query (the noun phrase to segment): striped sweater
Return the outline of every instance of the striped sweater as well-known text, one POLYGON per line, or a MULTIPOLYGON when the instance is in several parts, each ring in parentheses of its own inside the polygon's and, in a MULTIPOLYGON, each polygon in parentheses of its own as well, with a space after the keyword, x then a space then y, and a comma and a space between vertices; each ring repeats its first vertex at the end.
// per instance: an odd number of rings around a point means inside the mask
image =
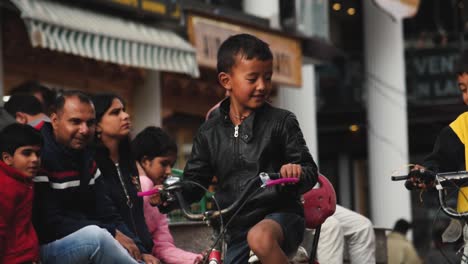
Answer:
POLYGON ((96 211, 104 205, 98 204, 104 200, 100 196, 104 187, 101 180, 100 173, 93 159, 92 151, 88 149, 77 151, 66 148, 55 141, 51 124, 46 122, 39 128, 45 142, 42 151, 42 168, 39 173, 34 179, 36 191, 34 201, 33 221, 41 244, 45 244, 64 237, 88 225, 96 225, 105 228, 114 236, 116 225, 113 221, 115 216, 108 216, 104 219, 98 219, 96 211))

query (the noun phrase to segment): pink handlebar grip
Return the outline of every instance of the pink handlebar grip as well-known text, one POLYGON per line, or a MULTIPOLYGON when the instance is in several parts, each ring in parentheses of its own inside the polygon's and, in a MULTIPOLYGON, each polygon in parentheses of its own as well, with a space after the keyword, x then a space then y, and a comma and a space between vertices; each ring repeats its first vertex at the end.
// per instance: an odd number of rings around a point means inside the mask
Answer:
POLYGON ((300 180, 297 178, 280 178, 282 179, 272 180, 267 181, 266 186, 268 186, 266 187, 280 184, 289 183, 296 183, 300 180))
POLYGON ((141 197, 146 196, 150 196, 159 192, 159 190, 157 189, 153 189, 148 191, 143 192, 139 192, 138 191, 137 196, 141 197))

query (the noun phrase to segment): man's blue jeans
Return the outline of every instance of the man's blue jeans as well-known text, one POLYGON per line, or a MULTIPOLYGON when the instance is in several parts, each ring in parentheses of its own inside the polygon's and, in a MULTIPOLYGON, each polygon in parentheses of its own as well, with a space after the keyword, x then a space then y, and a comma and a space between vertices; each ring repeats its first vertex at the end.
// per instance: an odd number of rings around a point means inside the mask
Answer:
POLYGON ((40 251, 42 263, 48 264, 63 263, 71 264, 92 263, 98 264, 99 263, 119 263, 130 263, 134 264, 139 263, 133 259, 123 246, 120 245, 117 240, 113 238, 111 234, 106 230, 94 225, 89 225, 63 238, 41 246, 40 251))

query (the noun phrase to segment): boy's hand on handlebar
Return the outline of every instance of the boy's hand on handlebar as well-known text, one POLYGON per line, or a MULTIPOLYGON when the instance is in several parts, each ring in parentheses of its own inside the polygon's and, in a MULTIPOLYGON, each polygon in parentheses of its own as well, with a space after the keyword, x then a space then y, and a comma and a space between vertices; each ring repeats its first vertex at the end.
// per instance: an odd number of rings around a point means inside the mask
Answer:
POLYGON ((408 179, 405 183, 405 187, 409 190, 418 189, 428 189, 433 187, 434 185, 434 178, 426 172, 426 168, 423 166, 417 164, 412 167, 412 168, 408 175, 408 179))
POLYGON ((281 167, 280 172, 281 177, 284 178, 300 178, 300 177, 302 173, 302 169, 301 165, 297 164, 293 164, 289 163, 290 164, 285 164, 281 167))

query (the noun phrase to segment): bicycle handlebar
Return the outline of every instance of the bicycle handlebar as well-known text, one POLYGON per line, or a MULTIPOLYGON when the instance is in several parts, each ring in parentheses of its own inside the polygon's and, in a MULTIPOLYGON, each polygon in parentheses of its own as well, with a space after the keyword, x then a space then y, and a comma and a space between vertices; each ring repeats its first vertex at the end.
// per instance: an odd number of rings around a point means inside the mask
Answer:
POLYGON ((297 178, 282 178, 280 179, 274 180, 270 180, 264 185, 267 187, 276 185, 280 184, 291 183, 296 183, 300 180, 297 178))
POLYGON ((419 174, 410 175, 416 171, 411 171, 408 175, 396 176, 391 177, 392 181, 396 181, 407 180, 414 176, 423 178, 423 174, 433 178, 435 182, 435 187, 438 192, 439 203, 444 213, 453 218, 462 219, 468 217, 468 212, 458 212, 446 204, 446 197, 445 190, 449 185, 454 186, 459 189, 459 188, 453 181, 465 180, 468 179, 468 171, 447 172, 443 173, 435 173, 429 170, 419 171, 419 174))
POLYGON ((391 180, 394 181, 399 181, 406 180, 410 178, 409 175, 404 175, 400 176, 391 176, 391 180))
POLYGON ((207 211, 203 214, 194 214, 187 210, 188 206, 181 192, 181 184, 191 183, 187 181, 185 182, 180 182, 167 186, 165 186, 161 192, 166 192, 170 194, 174 194, 182 212, 187 219, 197 221, 202 221, 208 219, 214 219, 227 214, 233 211, 239 207, 252 192, 254 188, 265 188, 271 186, 288 183, 296 183, 300 180, 296 178, 281 178, 280 173, 267 173, 263 172, 259 174, 261 185, 257 178, 252 179, 242 191, 238 197, 231 205, 226 208, 220 210, 214 211, 207 211))
POLYGON ((140 192, 137 193, 137 196, 141 197, 145 196, 149 196, 153 195, 160 192, 159 191, 158 189, 153 189, 151 190, 140 192))

